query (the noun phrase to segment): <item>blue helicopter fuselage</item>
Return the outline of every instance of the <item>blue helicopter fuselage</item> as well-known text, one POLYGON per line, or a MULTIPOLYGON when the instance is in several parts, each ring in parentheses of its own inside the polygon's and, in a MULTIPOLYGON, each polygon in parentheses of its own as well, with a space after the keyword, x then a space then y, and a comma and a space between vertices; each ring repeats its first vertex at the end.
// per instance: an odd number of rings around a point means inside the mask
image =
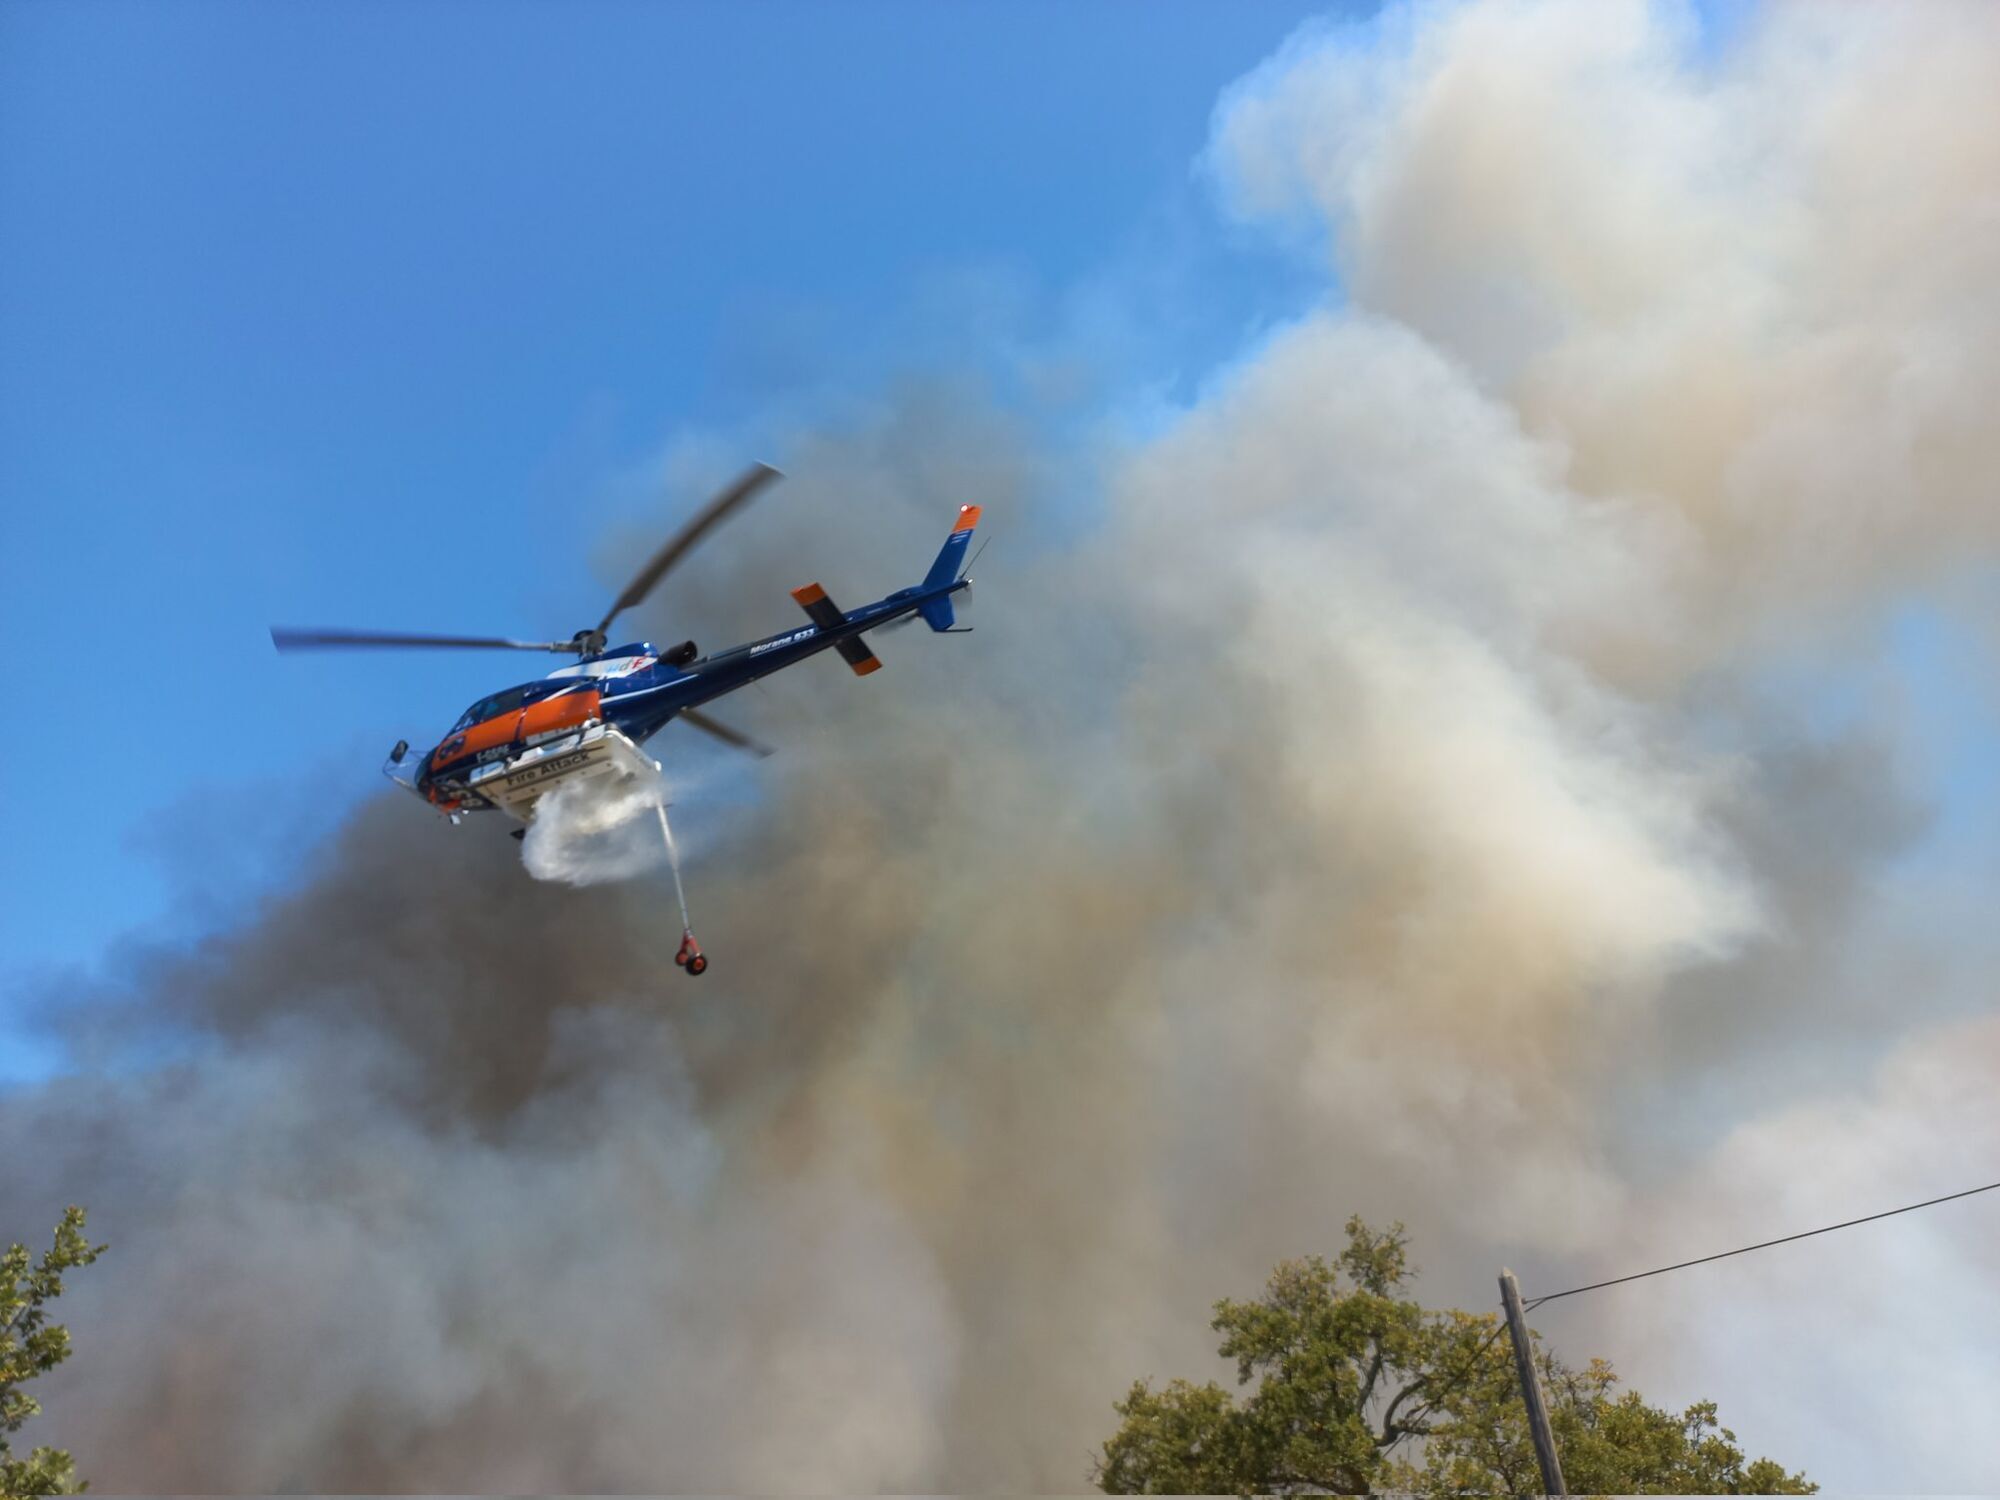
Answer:
MULTIPOLYGON (((536 680, 493 693, 470 707, 436 747, 406 772, 399 753, 390 774, 436 806, 454 814, 503 804, 492 797, 497 765, 512 767, 536 759, 537 752, 560 751, 602 727, 639 746, 679 715, 829 649, 838 651, 857 674, 866 675, 882 665, 861 638, 864 633, 916 613, 939 632, 955 628, 951 596, 969 586, 959 571, 980 507, 967 506, 924 581, 853 610, 841 611, 816 583, 793 592, 809 619, 795 628, 700 658, 690 643, 662 655, 650 643, 636 642, 594 654, 536 680)), ((585 766, 587 755, 580 748, 537 765, 533 789, 546 791, 569 765, 585 766)))

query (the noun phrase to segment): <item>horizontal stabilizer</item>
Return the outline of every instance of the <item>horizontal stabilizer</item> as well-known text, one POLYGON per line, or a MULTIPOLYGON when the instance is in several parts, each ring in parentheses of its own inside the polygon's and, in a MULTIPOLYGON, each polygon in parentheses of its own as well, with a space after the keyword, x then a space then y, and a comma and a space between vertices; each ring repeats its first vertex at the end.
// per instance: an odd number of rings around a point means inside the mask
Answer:
MULTIPOLYGON (((830 631, 846 624, 846 617, 816 581, 793 591, 793 597, 822 631, 830 631)), ((857 675, 866 675, 879 669, 882 664, 869 647, 856 635, 836 641, 834 647, 857 675)))
POLYGON ((856 675, 866 675, 879 669, 882 665, 881 661, 859 637, 848 637, 837 642, 835 648, 844 660, 848 662, 856 675))

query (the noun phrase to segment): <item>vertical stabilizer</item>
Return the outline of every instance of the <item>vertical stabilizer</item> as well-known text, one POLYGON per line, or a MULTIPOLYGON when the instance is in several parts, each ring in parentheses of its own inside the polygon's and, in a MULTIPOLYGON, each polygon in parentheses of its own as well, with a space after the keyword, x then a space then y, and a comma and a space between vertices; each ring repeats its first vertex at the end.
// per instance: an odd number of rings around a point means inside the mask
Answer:
MULTIPOLYGON (((981 516, 981 506, 967 505, 962 507, 954 527, 920 586, 926 590, 946 588, 958 580, 972 535, 981 516)), ((941 594, 919 605, 918 613, 934 631, 945 631, 954 628, 955 614, 950 594, 941 594)))

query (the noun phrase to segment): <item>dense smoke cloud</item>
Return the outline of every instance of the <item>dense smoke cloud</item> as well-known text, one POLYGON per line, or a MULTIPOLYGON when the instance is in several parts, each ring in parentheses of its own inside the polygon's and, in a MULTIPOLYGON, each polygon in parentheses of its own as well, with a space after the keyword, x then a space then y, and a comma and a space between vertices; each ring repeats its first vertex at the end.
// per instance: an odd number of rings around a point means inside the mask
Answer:
MULTIPOLYGON (((904 393, 872 415, 788 438, 785 525, 738 527, 672 601, 717 641, 763 631, 806 576, 860 599, 914 578, 957 502, 980 500, 997 532, 972 637, 888 636, 876 678, 813 662, 737 713, 788 748, 696 829, 695 920, 717 968, 691 985, 670 965, 679 923, 660 878, 578 889, 531 880, 497 830, 445 834, 398 800, 362 808, 299 890, 193 951, 130 954, 77 1026, 102 1075, 0 1099, 9 1138, 38 1143, 0 1191, 9 1224, 79 1198, 120 1250, 74 1293, 84 1352, 52 1391, 47 1426, 104 1489, 1076 1489, 1127 1380, 1209 1370, 1204 1308, 1287 1255, 1332 1245, 1348 1212, 1410 1222, 1432 1297, 1481 1306, 1501 1257, 1559 1272, 1648 1261, 1663 1223, 1731 1236, 1876 1201, 1977 1103, 1911 1082, 1940 1067, 1974 1079, 1983 1031, 1915 1039, 1856 1106, 1786 1097, 1701 1092, 1748 1057, 1781 1059, 1821 1017, 1809 1000, 1869 906, 1872 876, 1920 827, 1883 735, 1815 740, 1768 674, 1835 672, 1877 611, 1951 572, 1991 564, 2000 437, 2000 17, 1986 6, 1776 8, 1711 64, 1676 9, 1593 2, 1399 8, 1365 27, 1310 27, 1223 99, 1206 165, 1236 213, 1325 231, 1344 295, 1248 348, 1161 432, 1110 454, 1087 514, 1058 507, 1054 440, 964 397, 904 393), (1829 1139, 1873 1166, 1827 1171, 1829 1139)), ((1844 1412, 1842 1442, 1796 1375, 1749 1374, 1735 1345, 1574 1305, 1563 1347, 1612 1353, 1670 1401, 1714 1393, 1745 1438, 1835 1484, 1992 1486, 1991 1459, 1844 1412)), ((1842 1006, 1839 1035, 1867 1048, 1926 1018, 1881 994, 1842 1006)), ((1936 1396, 1969 1425, 2000 1393, 1955 1370, 1936 1396)), ((1966 1263, 1911 1219, 1902 1252, 1946 1274, 1966 1263)), ((1769 1282, 1718 1289, 1739 1318, 1769 1282)))
MULTIPOLYGON (((1647 1284, 1611 1303, 1617 1342, 1645 1351, 1650 1376, 1677 1389, 1712 1390, 1721 1371, 1766 1388, 1754 1429, 1739 1415, 1735 1423, 1773 1451, 1814 1453, 1817 1472, 1838 1483, 1885 1483, 1897 1475, 1928 1489, 1991 1483, 1994 1459, 1983 1432, 1995 1379, 1984 1336, 2000 1319, 1994 1268, 1992 1194, 1647 1284)), ((1697 1225, 1707 1251, 1993 1181, 2000 1136, 1990 1101, 2000 1054, 2000 1025, 1987 1018, 1927 1028, 1882 1059, 1873 1079, 1771 1111, 1732 1130, 1707 1160, 1656 1196, 1617 1249, 1621 1265, 1650 1266, 1661 1249, 1689 1247, 1697 1225)), ((1575 1326, 1551 1307, 1542 1316, 1543 1331, 1561 1340, 1575 1326)))

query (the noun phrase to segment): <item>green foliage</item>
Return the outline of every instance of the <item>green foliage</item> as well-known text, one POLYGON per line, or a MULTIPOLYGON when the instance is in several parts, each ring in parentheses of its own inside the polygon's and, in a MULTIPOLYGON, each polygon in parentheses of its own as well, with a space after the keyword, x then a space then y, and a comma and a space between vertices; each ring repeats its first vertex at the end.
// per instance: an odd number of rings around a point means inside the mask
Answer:
POLYGON ((71 1205, 56 1230, 53 1247, 34 1263, 25 1245, 14 1243, 0 1259, 0 1497, 22 1497, 77 1493, 86 1487, 76 1479, 70 1454, 45 1447, 35 1448, 25 1460, 13 1457, 9 1439, 41 1408, 21 1386, 61 1364, 71 1352, 67 1328, 49 1322, 47 1304, 62 1294, 64 1272, 93 1262, 108 1246, 91 1246, 85 1235, 85 1213, 71 1205))
MULTIPOLYGON (((1176 1380, 1157 1392, 1141 1381, 1115 1406, 1123 1421, 1097 1457, 1093 1480, 1110 1493, 1371 1493, 1389 1490, 1436 1496, 1540 1493, 1541 1487, 1504 1328, 1495 1315, 1428 1311, 1399 1293, 1412 1276, 1401 1224, 1377 1233, 1356 1217, 1347 1223, 1347 1246, 1332 1264, 1316 1256, 1279 1265, 1258 1301, 1217 1303, 1212 1327, 1223 1336, 1218 1352, 1236 1363, 1237 1384, 1251 1389, 1241 1400, 1221 1386, 1176 1380)), ((1616 1393, 1616 1375, 1602 1360, 1575 1371, 1538 1346, 1537 1355, 1567 1484, 1574 1494, 1716 1493, 1804 1494, 1817 1487, 1765 1458, 1748 1463, 1709 1402, 1677 1415, 1646 1404, 1636 1392, 1616 1393)))

